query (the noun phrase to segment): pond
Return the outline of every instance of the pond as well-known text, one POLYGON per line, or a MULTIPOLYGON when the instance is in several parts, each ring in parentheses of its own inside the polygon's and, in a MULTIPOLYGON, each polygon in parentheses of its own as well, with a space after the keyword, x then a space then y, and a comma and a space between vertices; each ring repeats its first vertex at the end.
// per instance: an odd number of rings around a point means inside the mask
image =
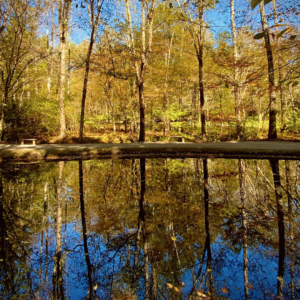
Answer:
POLYGON ((155 159, 113 159, 23 164, 4 163, 1 167, 0 196, 0 219, 1 225, 0 248, 0 299, 300 299, 300 222, 300 162, 295 160, 282 160, 202 159, 198 158, 176 159, 159 158, 155 159))

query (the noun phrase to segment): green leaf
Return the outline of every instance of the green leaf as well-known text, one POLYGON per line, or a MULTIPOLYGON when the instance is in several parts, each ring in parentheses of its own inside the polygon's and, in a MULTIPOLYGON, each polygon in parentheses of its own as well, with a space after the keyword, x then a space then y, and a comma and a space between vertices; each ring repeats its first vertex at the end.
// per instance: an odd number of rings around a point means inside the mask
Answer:
POLYGON ((259 5, 262 0, 252 0, 251 3, 251 7, 252 11, 257 5, 259 5))
POLYGON ((291 40, 295 40, 297 36, 298 35, 291 35, 289 39, 291 40))
POLYGON ((256 34, 254 37, 254 39, 262 39, 264 36, 264 32, 263 32, 256 34))
POLYGON ((292 29, 293 28, 287 28, 283 30, 277 35, 277 38, 279 38, 286 33, 290 32, 292 29))
POLYGON ((282 84, 286 82, 287 81, 289 80, 287 79, 283 79, 285 80, 281 80, 280 79, 279 84, 282 84))
POLYGON ((300 83, 297 81, 293 82, 292 85, 293 87, 298 85, 300 83))

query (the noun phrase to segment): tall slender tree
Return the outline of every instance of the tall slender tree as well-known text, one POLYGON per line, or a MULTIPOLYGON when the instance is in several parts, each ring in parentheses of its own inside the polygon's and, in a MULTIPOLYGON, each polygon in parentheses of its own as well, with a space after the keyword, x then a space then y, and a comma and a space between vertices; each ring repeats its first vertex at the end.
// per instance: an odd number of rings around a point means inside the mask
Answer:
MULTIPOLYGON (((90 41, 87 53, 84 80, 82 95, 81 105, 80 126, 80 133, 79 138, 81 143, 83 142, 84 120, 85 104, 87 92, 88 81, 89 77, 90 65, 91 56, 93 48, 95 37, 97 33, 99 20, 101 9, 102 4, 101 5, 101 0, 86 0, 91 28, 90 41)), ((103 3, 104 0, 102 0, 102 3, 103 3)))
POLYGON ((146 0, 141 0, 141 20, 142 18, 141 27, 141 54, 140 58, 137 57, 137 53, 134 33, 132 23, 130 8, 130 0, 125 0, 126 14, 126 19, 127 27, 129 31, 130 49, 131 53, 134 57, 134 61, 136 73, 136 81, 139 93, 139 105, 140 121, 139 142, 145 142, 145 109, 144 88, 145 76, 147 68, 149 63, 150 55, 152 50, 153 34, 153 26, 155 6, 156 0, 150 0, 150 6, 147 10, 147 18, 146 15, 146 0), (148 35, 148 39, 146 44, 146 34, 148 35))
POLYGON ((261 22, 263 31, 263 35, 265 42, 266 53, 267 57, 268 69, 269 93, 269 123, 268 138, 277 138, 277 131, 276 127, 277 123, 276 118, 277 118, 276 97, 275 76, 274 71, 274 67, 273 52, 270 38, 270 34, 268 26, 265 12, 264 1, 260 0, 252 0, 251 6, 253 10, 259 3, 260 10, 261 22))
POLYGON ((233 54, 234 74, 234 90, 235 108, 237 123, 237 127, 236 129, 238 137, 240 138, 241 134, 241 110, 240 93, 239 89, 238 70, 237 62, 238 58, 237 35, 236 29, 235 18, 235 13, 234 0, 230 0, 231 16, 231 24, 232 36, 233 54))
POLYGON ((67 136, 66 129, 65 104, 65 96, 66 74, 66 51, 67 47, 66 43, 66 37, 68 30, 68 24, 69 14, 71 7, 71 1, 65 0, 59 0, 58 4, 59 22, 59 27, 60 49, 60 69, 59 80, 60 78, 59 93, 60 119, 60 133, 59 137, 62 139, 67 136))
POLYGON ((198 62, 198 72, 199 94, 199 102, 201 125, 201 132, 202 140, 206 141, 206 127, 205 104, 205 99, 204 86, 203 57, 204 35, 204 30, 205 26, 203 18, 204 12, 204 0, 198 0, 197 3, 198 10, 197 14, 197 20, 193 20, 192 14, 187 8, 187 12, 184 12, 183 7, 179 0, 176 1, 185 19, 187 17, 190 24, 188 28, 192 38, 198 62))

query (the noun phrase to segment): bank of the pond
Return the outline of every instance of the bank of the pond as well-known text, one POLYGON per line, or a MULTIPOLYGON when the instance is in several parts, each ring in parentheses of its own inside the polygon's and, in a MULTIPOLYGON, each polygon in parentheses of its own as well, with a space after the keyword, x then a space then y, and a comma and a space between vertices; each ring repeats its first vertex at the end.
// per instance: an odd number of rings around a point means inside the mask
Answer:
POLYGON ((300 142, 265 141, 253 142, 227 142, 205 143, 142 143, 120 144, 59 144, 29 145, 0 145, 0 158, 2 162, 7 161, 26 161, 49 160, 68 160, 100 158, 106 158, 155 157, 205 157, 212 158, 216 157, 225 158, 261 158, 298 159, 300 158, 300 142))

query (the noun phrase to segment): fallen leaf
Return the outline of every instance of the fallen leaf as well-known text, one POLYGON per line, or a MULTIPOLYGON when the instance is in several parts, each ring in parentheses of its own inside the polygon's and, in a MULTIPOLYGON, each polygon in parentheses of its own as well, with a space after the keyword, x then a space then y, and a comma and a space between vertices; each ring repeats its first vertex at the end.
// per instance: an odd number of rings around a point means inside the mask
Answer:
POLYGON ((247 283, 246 285, 249 289, 253 290, 254 288, 252 284, 251 283, 247 283))
POLYGON ((179 292, 179 289, 176 287, 174 287, 174 290, 177 292, 179 292))
POLYGON ((223 293, 229 293, 229 289, 226 287, 221 289, 223 293))
POLYGON ((206 297, 206 295, 201 291, 196 291, 197 295, 201 297, 206 297))
POLYGON ((172 237, 170 238, 174 241, 176 241, 176 237, 172 237))
POLYGON ((98 287, 97 282, 93 288, 94 291, 96 291, 98 287))
POLYGON ((167 283, 167 287, 171 289, 173 288, 173 285, 169 283, 167 283))

